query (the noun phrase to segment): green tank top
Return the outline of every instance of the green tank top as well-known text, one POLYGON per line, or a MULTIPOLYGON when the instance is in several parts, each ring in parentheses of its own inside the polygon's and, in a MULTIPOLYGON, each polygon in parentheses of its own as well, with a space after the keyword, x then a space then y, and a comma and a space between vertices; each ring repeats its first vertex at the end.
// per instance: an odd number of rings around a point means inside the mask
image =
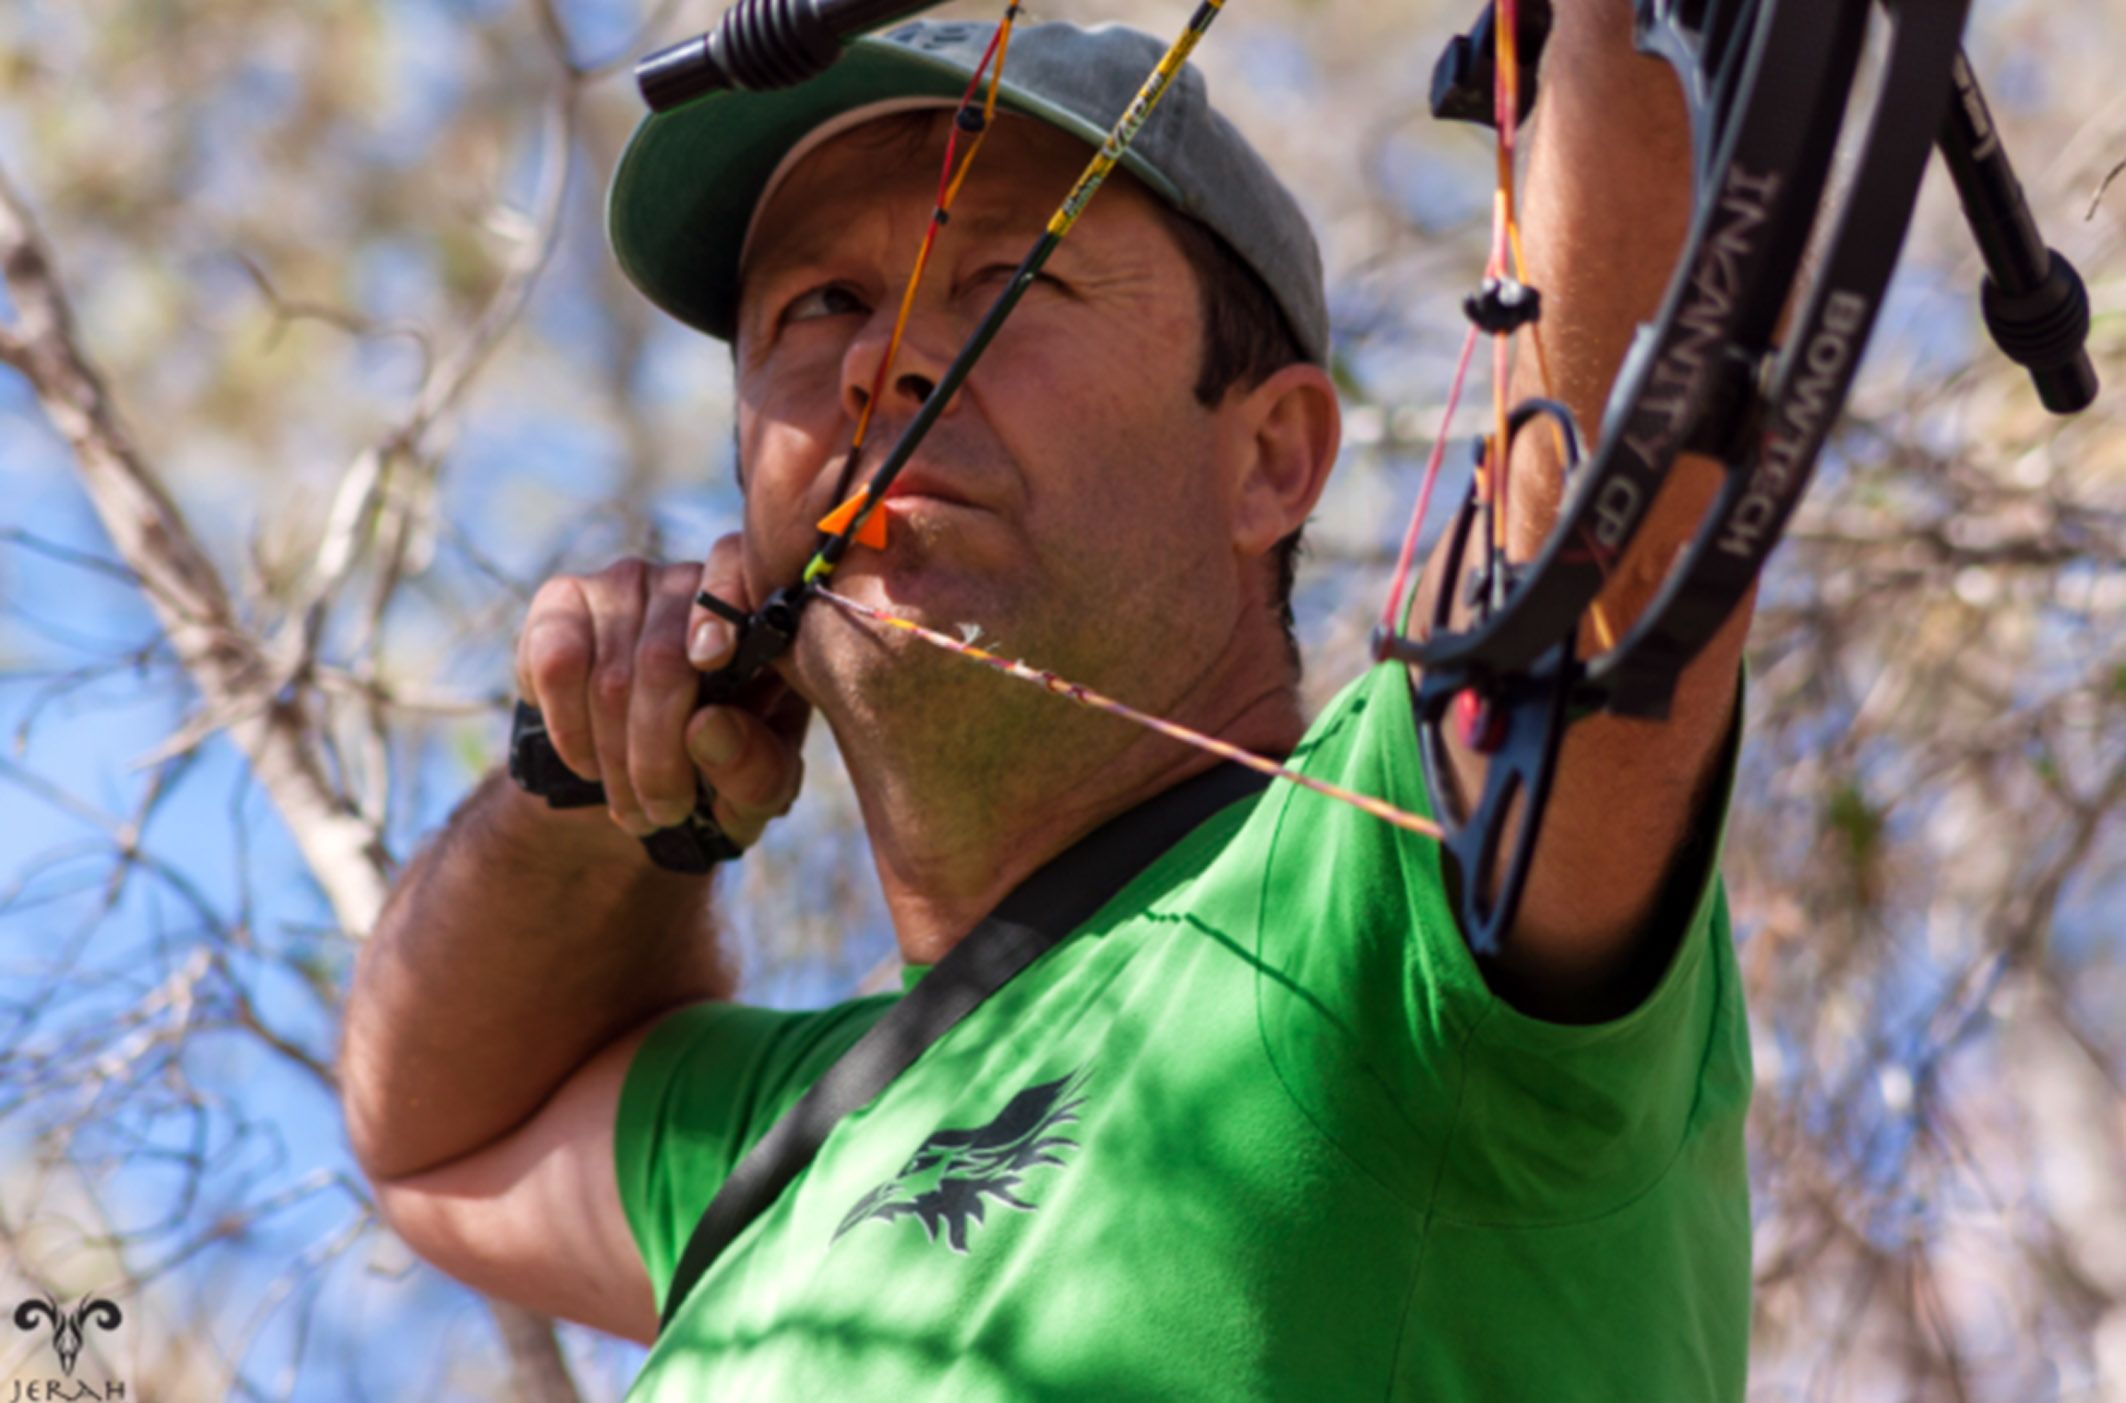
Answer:
MULTIPOLYGON (((728 1400, 1409 1398, 1440 1402, 1741 1399, 1749 1318, 1750 1248, 1743 1124, 1750 1082, 1747 1036, 1723 897, 1712 871, 1683 874, 1688 922, 1654 991, 1628 1015, 1594 1026, 1542 1023, 1493 997, 1456 932, 1434 845, 1295 786, 1276 785, 1206 821, 835 1130, 806 1171, 723 1253, 650 1353, 629 1397, 635 1403, 728 1400)), ((885 995, 808 1013, 702 1004, 661 1023, 630 1065, 615 1127, 622 1204, 661 1302, 694 1223, 738 1157, 891 1002, 885 995)), ((1354 681, 1314 725, 1294 758, 1310 772, 1423 811, 1410 692, 1397 665, 1354 681)))

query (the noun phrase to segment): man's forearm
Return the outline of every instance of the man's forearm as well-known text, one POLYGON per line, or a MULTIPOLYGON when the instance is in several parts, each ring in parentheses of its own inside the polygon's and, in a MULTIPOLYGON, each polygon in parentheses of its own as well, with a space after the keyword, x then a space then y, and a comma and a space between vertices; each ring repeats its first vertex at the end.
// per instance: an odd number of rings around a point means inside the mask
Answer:
MULTIPOLYGON (((1554 0, 1555 21, 1546 49, 1518 210, 1532 283, 1543 296, 1540 327, 1551 379, 1545 384, 1524 332, 1509 398, 1549 395, 1569 405, 1591 441, 1598 432, 1610 388, 1637 325, 1655 314, 1684 238, 1691 202, 1688 125, 1679 91, 1668 66, 1633 50, 1630 0, 1554 0)), ((1600 987, 1632 958, 1632 935, 1650 913, 1728 722, 1746 608, 1684 672, 1670 717, 1660 724, 1596 715, 1570 728, 1510 948, 1531 1007, 1577 1008, 1566 991, 1600 987)), ((1652 597, 1718 487, 1720 467, 1707 459, 1680 457, 1627 555, 1612 568, 1599 605, 1611 635, 1621 635, 1652 597)), ((1564 481, 1552 434, 1533 430, 1518 436, 1512 461, 1508 519, 1509 554, 1524 561, 1537 553, 1554 526, 1564 481)), ((1479 792, 1484 758, 1454 746, 1455 786, 1465 798, 1479 792)), ((1581 635, 1586 646, 1599 646, 1591 625, 1581 635)))
MULTIPOLYGON (((1597 434, 1611 385, 1637 325, 1653 317, 1683 241, 1691 204, 1688 125, 1678 86, 1665 62, 1635 52, 1629 0, 1555 0, 1556 20, 1545 54, 1537 112, 1520 202, 1532 282, 1544 297, 1541 329, 1553 383, 1545 388, 1527 346, 1517 362, 1514 395, 1552 394, 1570 406, 1590 439, 1597 434)), ((1550 533, 1562 484, 1549 434, 1529 433, 1520 436, 1513 483, 1515 555, 1526 559, 1550 533)), ((1687 468, 1685 459, 1670 476, 1694 479, 1695 490, 1665 493, 1666 501, 1643 523, 1641 540, 1686 537, 1711 486, 1707 463, 1687 468)), ((1604 607, 1634 615, 1650 589, 1620 592, 1614 580, 1604 607)))
POLYGON ((341 1062, 343 1096, 353 1147, 365 1170, 380 1180, 415 1173, 485 1146, 524 1121, 581 1064, 612 1039, 664 1009, 726 993, 710 929, 707 879, 663 872, 599 810, 558 815, 494 775, 475 792, 399 881, 359 958, 346 1016, 341 1062))
MULTIPOLYGON (((1627 0, 1559 0, 1523 200, 1533 277, 1545 297, 1545 333, 1557 395, 1571 406, 1588 435, 1598 433, 1611 386, 1637 325, 1653 317, 1675 268, 1691 209, 1690 140, 1682 97, 1671 68, 1632 47, 1632 7, 1627 0)), ((1580 749, 1617 752, 1580 768, 1579 784, 1605 787, 1611 765, 1646 774, 1640 785, 1679 830, 1687 806, 1679 798, 1696 788, 1724 733, 1749 610, 1746 603, 1683 674, 1669 721, 1659 728, 1601 719, 1577 729, 1580 749)), ((1615 564, 1599 602, 1611 636, 1620 636, 1650 603, 1681 548, 1690 540, 1718 488, 1723 468, 1707 457, 1678 456, 1631 549, 1615 564)), ((1553 527, 1561 483, 1555 463, 1516 459, 1513 489, 1516 504, 1540 507, 1513 523, 1519 556, 1532 555, 1553 527)), ((1516 379, 1517 394, 1539 393, 1531 357, 1522 358, 1516 379)), ((1521 436, 1532 451, 1547 447, 1547 434, 1521 436)), ((1592 628, 1582 638, 1598 647, 1592 628)))
MULTIPOLYGON (((1612 385, 1637 326, 1654 316, 1683 242, 1691 206, 1689 129, 1678 86, 1667 64, 1634 50, 1630 0, 1554 0, 1555 22, 1546 45, 1534 126, 1523 134, 1530 151, 1516 201, 1529 282, 1542 294, 1541 361, 1526 333, 1519 339, 1509 400, 1547 395, 1571 407, 1592 452, 1612 385)), ((1660 498, 1644 519, 1625 567, 1613 570, 1600 602, 1607 622, 1618 634, 1650 599, 1676 546, 1688 538, 1718 484, 1719 466, 1685 455, 1676 460, 1660 498)), ((1517 436, 1511 468, 1508 530, 1510 555, 1522 561, 1536 556, 1554 527, 1565 482, 1553 435, 1532 430, 1517 436)))

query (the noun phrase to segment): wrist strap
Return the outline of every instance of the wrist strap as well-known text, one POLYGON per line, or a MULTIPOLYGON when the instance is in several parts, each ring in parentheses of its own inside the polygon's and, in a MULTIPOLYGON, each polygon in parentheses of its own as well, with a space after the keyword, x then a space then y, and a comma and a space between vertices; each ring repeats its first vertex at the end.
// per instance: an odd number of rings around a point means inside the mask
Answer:
MULTIPOLYGON (((513 711, 507 770, 510 778, 527 793, 544 798, 551 809, 568 809, 602 805, 607 801, 602 783, 577 776, 562 761, 553 746, 540 711, 520 698, 513 711)), ((696 807, 677 825, 652 832, 641 839, 645 852, 658 866, 681 873, 702 874, 718 863, 741 857, 743 850, 725 834, 712 813, 714 795, 697 779, 696 807)))

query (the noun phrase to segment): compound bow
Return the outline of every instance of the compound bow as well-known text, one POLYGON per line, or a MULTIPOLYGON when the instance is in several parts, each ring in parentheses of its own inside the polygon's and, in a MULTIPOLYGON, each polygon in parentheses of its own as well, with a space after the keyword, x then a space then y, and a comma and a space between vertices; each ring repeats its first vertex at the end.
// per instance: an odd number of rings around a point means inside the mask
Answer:
MULTIPOLYGON (((1445 411, 1450 418, 1479 336, 1493 337, 1495 422, 1444 549, 1445 580, 1463 582, 1467 621, 1456 623, 1457 588, 1442 587, 1426 631, 1409 633, 1411 564, 1448 438, 1441 425, 1372 650, 1415 666, 1421 751, 1440 824, 1340 790, 1031 668, 850 601, 825 587, 834 567, 865 534, 882 496, 1140 128, 1225 1, 1202 0, 973 333, 867 482, 826 520, 811 564, 750 615, 704 593, 701 602, 739 626, 733 661, 702 681, 702 704, 730 702, 790 644, 815 598, 1334 797, 1443 842, 1465 936, 1480 958, 1496 956, 1513 924, 1567 728, 1592 713, 1663 717, 1682 673, 1745 597, 1785 527, 1854 378, 1907 227, 1931 148, 1942 150, 1987 268, 1980 301, 1995 342, 2031 371, 2047 408, 2073 413, 2094 399, 2086 292, 2071 266, 2039 238, 1960 43, 1968 0, 1637 0, 1635 41, 1675 70, 1691 127, 1694 204, 1688 233, 1659 311, 1633 341, 1591 444, 1569 410, 1549 397, 1505 404, 1511 342, 1524 329, 1541 366, 1540 299, 1521 263, 1512 187, 1517 129, 1532 107, 1550 0, 1499 0, 1447 47, 1432 78, 1434 115, 1496 127, 1500 184, 1487 277, 1466 304, 1471 323, 1445 411), (1610 566, 1632 543, 1675 458, 1700 453, 1724 465, 1720 489, 1653 599, 1619 636, 1596 605, 1610 566), (1555 429, 1567 485, 1545 545, 1526 561, 1505 554, 1506 468, 1517 433, 1540 418, 1555 429), (1457 816, 1444 770, 1451 739, 1485 757, 1482 792, 1457 816), (1880 55, 1863 113, 1852 113, 1870 12, 1880 14, 1880 55), (1820 217, 1840 136, 1851 138, 1853 170, 1839 208, 1820 217)), ((935 0, 741 0, 711 32, 648 57, 636 71, 646 101, 660 111, 717 89, 788 86, 826 70, 848 40, 935 0)), ((903 320, 939 226, 989 121, 1017 4, 1013 2, 962 100, 956 128, 974 138, 964 159, 948 144, 937 208, 901 307, 903 320)), ((603 789, 562 767, 534 709, 519 703, 510 773, 558 807, 603 803, 603 789)), ((660 865, 698 872, 737 851, 714 822, 705 788, 688 823, 644 840, 660 865)))

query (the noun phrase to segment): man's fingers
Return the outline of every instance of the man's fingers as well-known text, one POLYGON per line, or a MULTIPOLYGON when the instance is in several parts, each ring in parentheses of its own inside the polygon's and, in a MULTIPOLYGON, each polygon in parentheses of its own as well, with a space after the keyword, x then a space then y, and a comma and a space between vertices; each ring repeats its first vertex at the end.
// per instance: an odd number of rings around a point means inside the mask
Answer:
POLYGON ((690 565, 659 569, 646 605, 635 660, 635 676, 629 711, 629 765, 632 787, 649 821, 660 828, 678 824, 693 809, 696 795, 696 775, 683 742, 688 720, 696 708, 701 676, 689 663, 686 632, 698 575, 690 565))
POLYGON ((812 709, 809 703, 791 687, 776 678, 771 690, 756 708, 770 730, 783 739, 793 751, 801 749, 809 725, 812 709))
POLYGON ((595 658, 588 689, 591 731, 600 777, 605 786, 608 808, 616 822, 631 833, 642 834, 653 828, 635 792, 629 764, 630 745, 629 714, 648 579, 648 567, 640 560, 623 560, 594 576, 589 591, 595 658))
POLYGON ((586 694, 588 677, 596 652, 589 605, 577 580, 563 576, 548 582, 536 594, 518 643, 516 666, 518 692, 540 711, 557 754, 570 770, 587 780, 600 778, 586 694))
POLYGON ((754 715, 733 707, 705 707, 692 718, 687 729, 687 750, 707 783, 718 793, 714 814, 733 840, 744 847, 756 839, 769 820, 788 810, 801 785, 802 765, 797 750, 754 715))
MULTIPOLYGON (((718 539, 711 548, 700 574, 698 590, 718 598, 740 613, 749 613, 754 606, 744 582, 740 534, 732 533, 718 539)), ((710 672, 728 663, 736 647, 738 633, 735 623, 696 601, 689 610, 686 627, 687 657, 694 667, 710 672)))
POLYGON ((625 830, 640 835, 681 823, 694 807, 704 779, 720 794, 717 810, 735 841, 746 844, 795 799, 802 769, 798 755, 809 710, 773 677, 760 678, 739 707, 701 708, 702 673, 728 664, 736 650, 740 622, 754 605, 744 579, 740 536, 720 538, 703 565, 656 566, 642 560, 621 560, 592 576, 558 576, 540 589, 519 638, 515 668, 521 693, 543 713, 558 756, 574 773, 603 782, 610 814, 625 830), (696 602, 703 590, 720 601, 715 609, 696 602))
POLYGON ((542 712, 558 755, 573 772, 603 782, 611 816, 627 831, 640 835, 681 823, 694 808, 703 779, 727 797, 719 807, 736 842, 748 843, 795 799, 801 771, 798 755, 809 710, 770 675, 747 690, 744 708, 700 708, 701 672, 728 664, 737 642, 736 624, 695 601, 706 588, 741 618, 752 602, 745 588, 739 536, 719 539, 705 564, 660 566, 624 559, 591 576, 558 576, 540 588, 517 643, 516 672, 520 692, 542 712))

